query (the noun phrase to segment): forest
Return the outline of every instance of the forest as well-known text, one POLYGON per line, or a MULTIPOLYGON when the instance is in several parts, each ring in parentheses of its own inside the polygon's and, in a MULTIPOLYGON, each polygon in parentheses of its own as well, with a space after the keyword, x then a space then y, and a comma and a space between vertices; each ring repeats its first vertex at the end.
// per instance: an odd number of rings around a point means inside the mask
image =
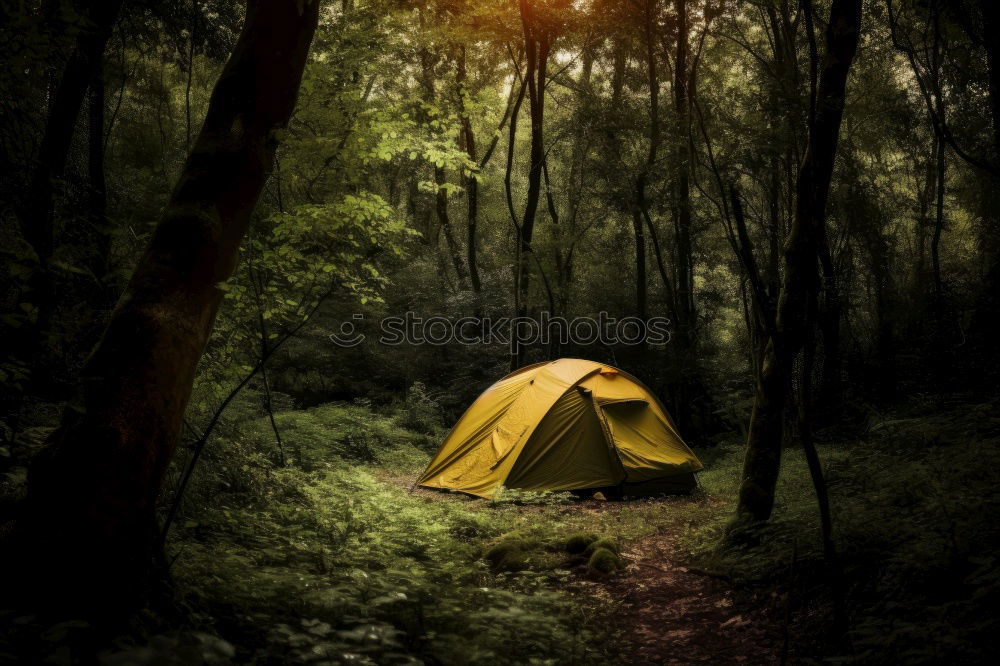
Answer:
POLYGON ((982 0, 0 0, 0 664, 199 665, 996 664, 1000 649, 1000 344, 1000 2, 982 0))

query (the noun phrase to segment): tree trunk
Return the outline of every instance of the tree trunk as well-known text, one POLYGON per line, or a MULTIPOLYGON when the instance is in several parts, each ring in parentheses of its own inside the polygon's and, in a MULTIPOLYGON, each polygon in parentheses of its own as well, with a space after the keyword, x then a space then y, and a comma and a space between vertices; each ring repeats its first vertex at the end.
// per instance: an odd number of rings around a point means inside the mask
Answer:
POLYGON ((460 247, 450 221, 447 189, 443 187, 446 183, 445 169, 441 167, 435 167, 434 175, 437 188, 435 196, 435 210, 438 221, 443 231, 447 247, 457 278, 459 290, 468 290, 468 276, 460 247))
MULTIPOLYGON (((435 193, 433 211, 445 239, 446 250, 456 273, 458 290, 466 290, 468 279, 461 249, 454 234, 449 215, 447 190, 443 187, 447 182, 444 166, 435 166, 434 173, 435 193)), ((423 101, 432 106, 436 101, 434 65, 439 61, 439 56, 423 45, 419 50, 421 65, 421 84, 423 88, 423 101)), ((445 263, 441 262, 442 278, 448 280, 445 263)), ((422 9, 419 14, 421 27, 425 24, 424 14, 422 9)), ((429 122, 432 118, 428 114, 423 114, 424 120, 429 122)))
POLYGON ((50 264, 56 245, 54 215, 57 184, 65 171, 74 132, 88 88, 92 82, 124 0, 108 0, 104 2, 91 2, 85 13, 90 27, 80 32, 51 99, 36 163, 30 180, 27 202, 19 217, 22 234, 37 255, 37 264, 29 282, 31 301, 38 308, 33 326, 24 328, 23 336, 14 344, 34 359, 29 393, 55 399, 65 399, 58 384, 65 374, 64 363, 54 356, 47 342, 51 334, 52 316, 59 294, 54 282, 50 264))
POLYGON ((231 276, 254 207, 273 165, 278 135, 291 116, 319 11, 318 1, 297 3, 286 0, 249 0, 243 30, 211 96, 206 119, 144 255, 140 259, 102 337, 82 371, 78 395, 66 409, 62 423, 30 469, 28 494, 15 535, 31 570, 40 574, 30 582, 32 598, 63 604, 88 614, 111 613, 139 602, 146 592, 154 556, 154 505, 176 445, 197 367, 224 293, 218 286, 231 276))
POLYGON ((821 300, 818 311, 818 326, 821 334, 823 354, 819 400, 819 409, 814 411, 815 415, 829 422, 839 414, 842 398, 841 375, 841 342, 840 327, 842 311, 839 282, 826 234, 822 233, 819 244, 819 255, 822 274, 821 300))
MULTIPOLYGON (((994 0, 980 0, 980 5, 983 16, 984 42, 987 57, 988 83, 994 146, 994 161, 1000 160, 1000 4, 994 0)), ((987 267, 983 290, 977 310, 975 327, 982 331, 982 336, 992 342, 997 327, 997 314, 1000 309, 997 304, 997 296, 1000 292, 1000 223, 994 214, 984 245, 988 252, 987 267)), ((997 175, 991 174, 991 183, 995 191, 997 175)), ((995 349, 995 345, 990 343, 989 347, 995 349)))
POLYGON ((877 326, 876 355, 878 398, 886 404, 895 399, 896 383, 895 339, 893 326, 894 318, 890 310, 892 281, 887 243, 880 237, 877 242, 871 244, 871 258, 876 294, 875 310, 877 326))
POLYGON ((636 296, 636 316, 643 320, 647 318, 648 311, 647 302, 647 289, 648 285, 646 265, 646 248, 644 224, 642 213, 637 202, 632 207, 632 216, 635 245, 636 296))
POLYGON ((1000 158, 1000 4, 994 0, 980 0, 984 24, 984 43, 987 57, 988 75, 989 81, 988 85, 992 120, 992 125, 996 155, 1000 158))
POLYGON ((825 211, 846 95, 846 82, 857 48, 861 17, 861 0, 834 0, 826 33, 826 53, 822 62, 816 100, 816 113, 809 129, 809 142, 798 178, 795 214, 784 252, 784 273, 774 329, 766 345, 751 418, 737 511, 739 522, 766 521, 771 515, 781 456, 782 420, 787 390, 794 360, 803 343, 807 324, 809 299, 815 297, 819 286, 817 267, 818 246, 825 221, 825 211))
POLYGON ((674 189, 676 214, 677 275, 675 281, 677 297, 677 323, 681 353, 686 354, 693 341, 694 310, 693 303, 693 267, 691 229, 689 130, 690 101, 689 88, 691 75, 689 62, 689 31, 686 0, 675 0, 675 9, 677 16, 676 56, 674 66, 674 96, 676 119, 676 172, 674 189))
MULTIPOLYGON (((530 163, 526 201, 518 236, 517 317, 527 316, 531 272, 533 231, 541 190, 542 171, 545 157, 543 139, 545 86, 547 78, 547 64, 550 48, 551 33, 537 22, 530 0, 520 0, 519 6, 522 20, 526 57, 526 76, 531 125, 530 144, 530 163)), ((513 369, 521 366, 525 350, 517 345, 512 362, 513 369)))
POLYGON ((90 268, 103 291, 103 282, 107 271, 111 244, 111 236, 107 221, 107 199, 104 155, 105 119, 105 89, 102 63, 98 61, 90 87, 89 109, 88 156, 88 172, 90 191, 91 235, 94 243, 90 263, 90 268))
POLYGON ((923 171, 922 186, 918 181, 917 190, 916 251, 913 298, 915 303, 925 305, 927 301, 927 229, 934 225, 930 214, 935 189, 936 177, 936 161, 937 149, 939 141, 935 140, 925 162, 915 161, 923 171))
POLYGON ((646 49, 647 77, 649 92, 649 144, 645 163, 636 179, 633 209, 632 214, 635 239, 636 266, 637 315, 644 320, 647 316, 647 292, 646 249, 644 229, 644 218, 649 215, 649 206, 646 196, 646 185, 651 172, 655 166, 660 137, 659 106, 659 80, 656 62, 654 20, 656 9, 656 0, 646 0, 643 7, 644 38, 646 49))
MULTIPOLYGON (((480 294, 482 290, 477 258, 478 198, 478 172, 464 179, 467 199, 467 266, 472 289, 475 294, 480 294)), ((464 146, 470 161, 478 164, 477 146, 471 121, 466 106, 467 89, 466 84, 466 48, 463 44, 460 48, 456 76, 461 114, 461 129, 464 146)), ((507 113, 511 105, 508 99, 507 113)), ((515 85, 512 81, 512 92, 515 85)))
POLYGON ((946 147, 944 138, 939 136, 936 141, 935 160, 935 211, 933 231, 930 247, 931 264, 935 301, 934 306, 936 315, 942 305, 943 285, 940 264, 940 242, 944 226, 944 208, 946 181, 946 147))
POLYGON ((570 166, 567 186, 568 222, 564 237, 569 239, 565 246, 557 248, 558 257, 556 283, 558 308, 560 312, 566 312, 572 299, 574 256, 574 248, 578 238, 578 222, 579 214, 584 204, 585 189, 584 184, 584 161, 587 153, 590 128, 586 126, 586 114, 593 95, 592 80, 596 49, 595 40, 584 43, 581 56, 581 72, 577 82, 577 116, 581 130, 574 133, 570 157, 570 166))
POLYGON ((40 264, 44 269, 52 255, 54 248, 53 212, 55 183, 62 177, 66 164, 74 130, 88 86, 94 79, 94 75, 123 4, 123 0, 108 0, 101 2, 92 2, 87 15, 91 28, 80 33, 57 87, 49 111, 35 169, 31 180, 28 206, 21 218, 22 232, 37 254, 40 264))

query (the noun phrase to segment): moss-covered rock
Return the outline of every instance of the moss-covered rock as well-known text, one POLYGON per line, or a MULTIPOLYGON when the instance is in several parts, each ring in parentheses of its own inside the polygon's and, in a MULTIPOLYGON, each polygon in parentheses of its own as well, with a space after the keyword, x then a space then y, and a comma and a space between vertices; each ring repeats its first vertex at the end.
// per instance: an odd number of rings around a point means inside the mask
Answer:
POLYGON ((600 575, 610 575, 624 568, 623 562, 615 552, 605 548, 598 548, 592 552, 588 561, 588 571, 600 575))
POLYGON ((589 557, 598 550, 602 549, 610 551, 616 555, 620 553, 618 545, 614 539, 603 537, 588 544, 584 552, 585 555, 589 557))
POLYGON ((537 539, 509 538, 501 541, 486 551, 484 558, 494 572, 515 572, 535 568, 544 544, 537 539))
POLYGON ((601 539, 597 534, 589 533, 576 533, 568 536, 563 542, 563 550, 570 554, 582 554, 593 543, 601 539))

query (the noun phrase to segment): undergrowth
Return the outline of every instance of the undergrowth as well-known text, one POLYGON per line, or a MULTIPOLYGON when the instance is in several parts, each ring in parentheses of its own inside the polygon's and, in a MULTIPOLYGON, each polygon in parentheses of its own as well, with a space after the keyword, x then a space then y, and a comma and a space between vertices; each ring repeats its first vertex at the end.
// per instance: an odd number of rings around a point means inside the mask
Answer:
MULTIPOLYGON (((628 662, 617 652, 613 606, 565 592, 575 578, 616 576, 644 537, 662 533, 676 535, 681 551, 672 558, 731 581, 738 590, 770 590, 787 615, 794 663, 908 664, 989 663, 1000 623, 991 609, 1000 604, 1000 496, 995 485, 1000 461, 1000 405, 916 400, 895 414, 874 419, 862 433, 817 432, 830 492, 840 581, 821 551, 815 497, 802 451, 792 445, 785 450, 773 519, 736 540, 724 540, 739 485, 743 443, 734 441, 698 452, 706 468, 693 495, 621 502, 580 502, 565 494, 506 490, 493 501, 427 491, 408 492, 413 480, 445 433, 439 410, 417 390, 407 403, 376 409, 366 404, 330 404, 306 410, 285 409, 274 416, 281 444, 255 396, 236 402, 211 441, 189 487, 167 546, 176 592, 187 619, 185 629, 125 640, 103 656, 105 663, 179 663, 162 659, 194 654, 187 663, 328 664, 575 664, 628 662), (832 632, 834 598, 845 600, 847 637, 832 632)), ((4 481, 13 488, 22 484, 12 472, 4 481)), ((172 481, 187 462, 179 455, 172 481)))
POLYGON ((268 421, 260 417, 215 439, 209 464, 200 469, 169 547, 178 591, 205 629, 233 644, 238 660, 258 663, 389 664, 432 663, 461 664, 510 663, 581 664, 602 662, 607 644, 596 632, 586 610, 548 585, 562 574, 539 579, 535 570, 497 571, 483 555, 489 546, 520 526, 519 501, 479 502, 443 495, 410 494, 405 487, 380 480, 376 474, 412 474, 427 461, 430 441, 436 446, 443 434, 439 426, 413 423, 418 413, 406 408, 377 412, 363 405, 327 405, 308 410, 279 413, 275 418, 290 465, 273 465, 274 434, 268 421))
POLYGON ((700 478, 706 493, 725 500, 683 539, 690 558, 701 567, 728 575, 739 585, 776 586, 790 591, 793 630, 800 655, 822 655, 839 663, 973 664, 993 662, 1000 620, 992 610, 1000 603, 1000 497, 996 485, 1000 459, 1000 422, 997 403, 955 404, 944 410, 938 400, 915 401, 894 417, 877 420, 857 438, 832 438, 819 447, 829 487, 835 542, 843 580, 838 582, 821 549, 817 504, 803 454, 797 447, 785 451, 773 518, 734 547, 722 539, 738 489, 741 456, 736 445, 715 455, 700 478), (847 604, 848 634, 844 638, 832 634, 835 584, 847 604))

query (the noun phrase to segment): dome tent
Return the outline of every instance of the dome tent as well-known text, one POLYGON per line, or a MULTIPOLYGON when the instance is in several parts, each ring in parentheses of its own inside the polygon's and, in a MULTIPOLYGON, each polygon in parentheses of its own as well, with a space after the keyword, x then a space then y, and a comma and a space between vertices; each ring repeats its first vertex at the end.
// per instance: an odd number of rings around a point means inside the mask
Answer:
POLYGON ((652 392, 631 375, 610 366, 582 359, 562 359, 530 365, 505 377, 484 391, 455 425, 417 483, 422 487, 448 489, 489 498, 501 487, 557 491, 618 487, 625 496, 688 492, 696 486, 695 474, 703 466, 682 440, 668 414, 652 392))

